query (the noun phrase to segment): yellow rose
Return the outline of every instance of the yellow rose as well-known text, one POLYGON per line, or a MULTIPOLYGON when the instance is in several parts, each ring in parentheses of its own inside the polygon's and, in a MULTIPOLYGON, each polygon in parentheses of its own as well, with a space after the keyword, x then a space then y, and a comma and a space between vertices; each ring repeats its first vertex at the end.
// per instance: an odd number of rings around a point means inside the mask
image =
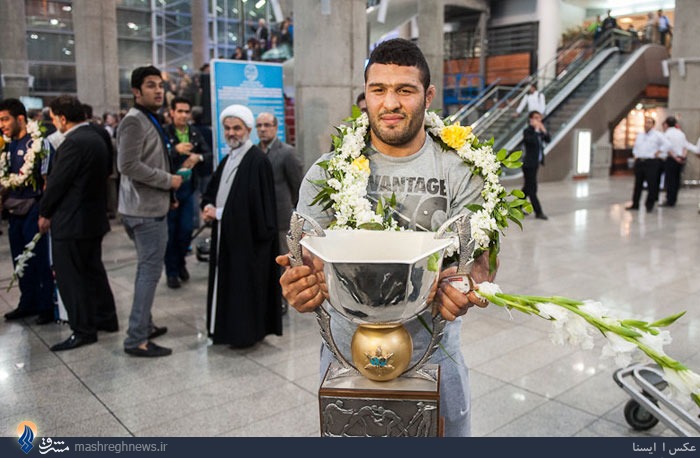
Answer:
POLYGON ((460 126, 458 122, 442 129, 441 134, 441 139, 450 147, 454 149, 458 149, 464 146, 467 141, 471 136, 472 126, 460 126))
POLYGON ((369 172, 370 170, 369 165, 369 161, 365 156, 361 155, 355 159, 352 163, 351 166, 362 172, 369 172))
POLYGON ((5 141, 3 137, 4 136, 0 136, 0 151, 2 151, 4 149, 5 145, 5 141))

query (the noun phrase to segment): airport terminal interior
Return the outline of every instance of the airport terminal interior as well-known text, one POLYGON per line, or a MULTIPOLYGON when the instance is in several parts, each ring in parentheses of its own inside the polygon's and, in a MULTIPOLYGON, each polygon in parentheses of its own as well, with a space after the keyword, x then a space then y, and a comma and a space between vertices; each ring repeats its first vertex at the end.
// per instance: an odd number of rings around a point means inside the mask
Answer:
MULTIPOLYGON (((264 436, 313 437, 319 434, 318 388, 320 379, 318 357, 321 340, 315 314, 301 314, 291 310, 283 316, 284 336, 270 336, 251 349, 239 350, 207 344, 205 317, 207 264, 187 257, 192 279, 180 290, 167 289, 164 277, 158 287, 153 312, 156 324, 169 327, 169 332, 158 343, 173 348, 173 356, 152 360, 128 357, 122 349, 123 333, 130 307, 136 259, 132 244, 119 224, 114 224, 104 243, 104 261, 115 297, 122 331, 112 334, 100 333, 98 343, 68 352, 52 353, 48 347, 70 336, 68 325, 34 325, 32 320, 0 324, 0 385, 0 429, 11 437, 20 419, 34 419, 43 436, 264 436)), ((676 208, 662 208, 650 214, 624 211, 630 199, 632 182, 629 177, 541 183, 540 195, 550 220, 525 219, 523 230, 511 226, 503 240, 501 260, 496 282, 505 293, 555 295, 600 301, 615 317, 653 320, 686 310, 687 314, 669 328, 673 342, 665 348, 667 354, 697 371, 700 366, 700 318, 696 258, 700 253, 697 235, 700 188, 683 188, 676 208)), ((635 431, 624 419, 625 406, 634 398, 614 382, 615 360, 601 358, 603 339, 599 335, 592 350, 556 345, 549 339, 554 325, 539 318, 507 311, 492 304, 485 309, 471 309, 463 319, 461 347, 470 370, 472 393, 472 432, 473 436, 558 437, 613 437, 677 436, 663 421, 647 431, 635 431)), ((1 295, 0 312, 5 313, 16 306, 17 288, 1 295)), ((683 410, 697 413, 697 408, 663 391, 663 396, 683 410)), ((9 263, 1 264, 0 278, 8 279, 11 272, 9 263)), ((7 243, 0 245, 2 259, 10 258, 7 243)), ((683 425, 672 413, 673 422, 683 425)))
MULTIPOLYGON (((663 351, 700 374, 700 333, 699 284, 700 154, 689 152, 675 206, 665 206, 667 186, 662 180, 658 203, 651 211, 629 211, 635 179, 633 147, 647 117, 655 120, 657 130, 668 116, 676 117, 692 148, 700 138, 700 56, 695 42, 700 34, 700 12, 694 0, 195 0, 191 2, 132 0, 0 0, 0 7, 19 16, 0 32, 0 65, 3 98, 19 97, 36 116, 59 94, 75 95, 93 107, 95 120, 118 119, 133 102, 128 79, 134 67, 153 64, 166 72, 174 95, 190 97, 203 124, 217 123, 206 64, 218 59, 282 67, 284 78, 279 127, 307 169, 329 147, 332 125, 345 119, 363 86, 362 72, 368 53, 382 40, 399 37, 415 41, 426 56, 438 95, 433 105, 453 122, 469 125, 480 139, 494 138, 494 149, 521 150, 528 117, 517 108, 533 84, 547 97, 544 122, 553 137, 544 149, 545 165, 539 169, 538 195, 547 218, 525 215, 522 228, 512 223, 502 236, 496 284, 506 293, 597 301, 615 318, 653 321, 685 311, 669 328, 672 340, 663 351), (662 12, 669 18, 673 33, 659 34, 656 25, 662 12), (595 26, 610 13, 618 22, 611 32, 595 26), (256 40, 265 23, 271 39, 256 40)), ((191 278, 175 290, 161 276, 153 307, 153 322, 169 330, 156 341, 174 352, 165 358, 135 358, 125 353, 123 344, 133 297, 138 255, 116 213, 103 243, 103 260, 117 308, 119 331, 98 333, 98 342, 68 351, 52 352, 49 347, 70 337, 70 325, 61 321, 37 326, 33 317, 0 322, 0 436, 14 437, 19 422, 33 420, 41 436, 164 437, 319 437, 321 417, 319 406, 319 352, 323 344, 315 314, 286 310, 282 317, 283 331, 243 350, 212 344, 205 325, 209 262, 197 252, 211 234, 210 225, 197 228, 186 263, 191 278)), ((493 304, 471 308, 461 321, 461 348, 470 371, 472 435, 476 437, 646 437, 700 436, 699 408, 661 383, 657 393, 642 391, 639 373, 623 372, 616 359, 602 356, 605 338, 596 330, 592 349, 554 343, 554 323, 493 304), (662 409, 655 417, 638 406, 649 401, 662 409)), ((16 309, 20 295, 17 285, 9 287, 13 273, 6 212, 0 225, 0 315, 16 309)), ((523 173, 517 169, 504 171, 501 183, 509 190, 523 187, 523 173)), ((634 364, 653 364, 638 354, 634 364)))

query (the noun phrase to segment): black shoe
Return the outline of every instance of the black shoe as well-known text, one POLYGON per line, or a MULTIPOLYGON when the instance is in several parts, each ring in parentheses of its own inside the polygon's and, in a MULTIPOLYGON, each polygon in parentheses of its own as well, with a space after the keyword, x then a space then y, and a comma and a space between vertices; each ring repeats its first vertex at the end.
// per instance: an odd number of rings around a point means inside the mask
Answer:
POLYGON ((50 350, 55 352, 74 349, 79 347, 97 342, 97 336, 95 335, 90 336, 84 335, 80 335, 73 333, 68 339, 63 342, 54 345, 50 347, 50 350))
POLYGON ((162 347, 152 342, 148 341, 146 345, 147 349, 143 349, 139 347, 133 348, 125 348, 124 351, 128 354, 139 357, 158 357, 167 356, 173 353, 170 348, 162 347))
POLYGON ((651 208, 646 208, 646 211, 647 213, 651 213, 653 211, 653 207, 651 208))
POLYGON ((625 207, 625 210, 634 211, 639 210, 639 207, 637 206, 631 205, 633 206, 629 206, 625 207))
POLYGON ((182 281, 187 281, 190 279, 190 275, 186 267, 184 266, 182 266, 179 272, 179 279, 182 281))
POLYGON ((36 319, 35 322, 36 325, 42 325, 52 323, 56 321, 53 311, 47 311, 39 314, 36 319))
POLYGON ((97 329, 98 331, 102 331, 110 333, 118 332, 119 328, 118 323, 115 323, 111 324, 103 324, 97 325, 97 329))
POLYGON ((544 220, 548 220, 548 217, 544 214, 543 213, 536 215, 535 218, 538 219, 544 220))
POLYGON ((5 314, 4 316, 7 321, 19 320, 26 317, 33 316, 39 314, 39 311, 32 310, 20 309, 19 307, 14 310, 5 314))
POLYGON ((177 289, 181 287, 181 284, 178 278, 179 277, 167 277, 167 286, 172 289, 177 289))
POLYGON ((159 327, 154 325, 149 335, 149 340, 152 339, 159 337, 167 333, 168 329, 167 327, 163 326, 164 327, 159 327))

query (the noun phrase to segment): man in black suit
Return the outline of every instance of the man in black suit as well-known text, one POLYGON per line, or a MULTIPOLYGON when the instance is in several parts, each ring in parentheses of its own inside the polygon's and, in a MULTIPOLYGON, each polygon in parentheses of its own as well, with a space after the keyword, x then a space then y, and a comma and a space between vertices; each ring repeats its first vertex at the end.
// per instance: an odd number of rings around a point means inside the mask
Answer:
POLYGON ((522 169, 524 177, 524 184, 522 190, 529 199, 533 207, 537 219, 547 220, 548 218, 543 212, 537 194, 537 173, 540 164, 544 165, 544 143, 551 140, 550 136, 542 121, 542 114, 537 111, 531 111, 528 116, 529 118, 529 126, 523 131, 524 155, 522 169))
POLYGON ((51 347, 52 351, 68 350, 96 342, 98 330, 117 332, 118 324, 114 300, 101 258, 101 246, 103 237, 110 230, 106 207, 107 180, 111 164, 107 145, 102 137, 86 120, 84 109, 77 98, 63 95, 57 98, 50 105, 52 119, 57 127, 66 137, 57 152, 40 208, 39 229, 44 234, 51 228, 54 267, 58 289, 66 308, 73 333, 68 339, 51 347))

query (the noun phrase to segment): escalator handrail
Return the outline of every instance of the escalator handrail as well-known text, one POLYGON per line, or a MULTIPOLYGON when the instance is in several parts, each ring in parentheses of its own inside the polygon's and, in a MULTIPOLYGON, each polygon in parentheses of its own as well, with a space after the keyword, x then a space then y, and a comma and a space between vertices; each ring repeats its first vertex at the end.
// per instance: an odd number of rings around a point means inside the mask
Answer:
POLYGON ((455 113, 447 118, 450 123, 453 123, 468 118, 468 116, 487 100, 491 97, 492 93, 497 89, 497 85, 501 79, 500 77, 479 92, 474 99, 462 107, 455 113))

